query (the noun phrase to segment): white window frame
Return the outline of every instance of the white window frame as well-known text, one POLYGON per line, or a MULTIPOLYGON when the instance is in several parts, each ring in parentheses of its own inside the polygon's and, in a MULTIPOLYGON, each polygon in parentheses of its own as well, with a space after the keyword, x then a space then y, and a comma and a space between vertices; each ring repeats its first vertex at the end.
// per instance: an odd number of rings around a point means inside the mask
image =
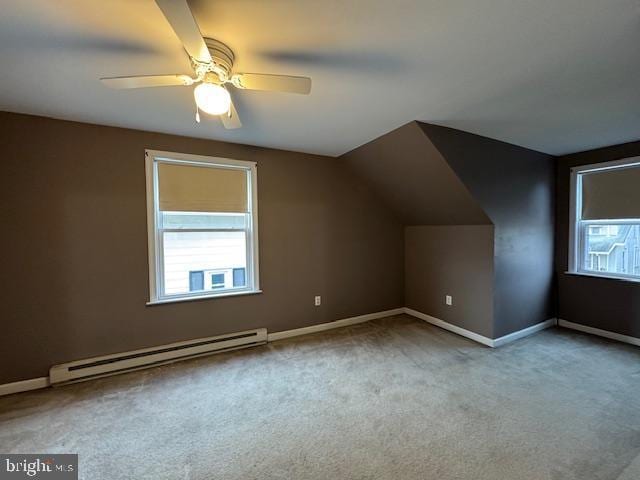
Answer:
POLYGON ((582 220, 581 216, 582 208, 582 175, 593 173, 601 173, 605 171, 640 167, 640 157, 631 157, 613 161, 579 166, 571 168, 570 187, 570 217, 568 273, 591 276, 618 279, 639 282, 639 276, 619 273, 599 272, 584 269, 580 260, 580 255, 583 251, 584 231, 589 225, 608 224, 640 224, 640 219, 620 219, 582 220))
MULTIPOLYGON (((257 162, 146 149, 145 154, 147 216, 148 246, 149 278, 149 298, 148 305, 166 303, 260 293, 259 274, 257 180, 257 162), (165 163, 245 170, 247 174, 248 210, 248 224, 244 230, 247 236, 246 269, 246 287, 221 292, 211 291, 191 293, 164 295, 162 283, 163 278, 162 243, 161 231, 158 227, 159 223, 157 167, 158 163, 165 163)), ((187 228, 179 231, 189 231, 187 228)), ((229 231, 227 228, 219 231, 229 231)))

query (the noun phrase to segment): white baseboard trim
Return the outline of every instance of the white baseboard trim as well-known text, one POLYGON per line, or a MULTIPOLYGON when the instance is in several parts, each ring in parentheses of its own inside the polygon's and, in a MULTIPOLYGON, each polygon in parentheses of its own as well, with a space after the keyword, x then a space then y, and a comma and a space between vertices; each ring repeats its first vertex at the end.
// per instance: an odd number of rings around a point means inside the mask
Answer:
POLYGON ((452 332, 475 341, 484 345, 491 347, 493 347, 493 340, 489 338, 476 333, 454 325, 434 317, 406 307, 404 309, 404 313, 425 321, 429 323, 452 332))
POLYGON ((457 334, 470 339, 486 346, 493 348, 499 347, 542 330, 557 325, 556 318, 544 321, 540 323, 516 332, 494 339, 489 338, 476 333, 454 325, 437 318, 412 309, 405 307, 405 313, 425 321, 429 323, 457 334))
POLYGON ((521 330, 512 333, 498 338, 493 340, 493 347, 499 347, 506 344, 527 336, 531 335, 537 332, 557 325, 557 319, 552 318, 521 330))
POLYGON ((45 388, 49 386, 49 377, 40 377, 31 379, 19 381, 11 383, 5 384, 0 385, 0 396, 8 395, 16 393, 45 388))
POLYGON ((561 327, 575 330, 622 342, 638 346, 640 346, 640 338, 625 335, 575 323, 561 319, 559 319, 557 324, 561 327))
POLYGON ((267 341, 270 342, 292 337, 314 333, 366 322, 368 321, 404 313, 405 309, 403 308, 398 308, 389 310, 362 315, 343 319, 331 322, 324 323, 296 329, 270 333, 267 336, 267 341))

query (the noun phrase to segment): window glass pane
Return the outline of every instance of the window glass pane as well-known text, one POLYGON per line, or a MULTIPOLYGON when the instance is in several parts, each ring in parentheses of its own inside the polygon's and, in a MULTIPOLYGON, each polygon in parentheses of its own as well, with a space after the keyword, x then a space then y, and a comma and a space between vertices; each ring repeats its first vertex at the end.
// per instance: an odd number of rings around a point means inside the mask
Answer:
POLYGON ((216 274, 212 274, 211 277, 211 288, 214 289, 221 289, 225 288, 225 274, 223 273, 218 273, 216 274))
POLYGON ((176 229, 180 228, 191 229, 246 229, 246 214, 223 214, 192 212, 161 212, 162 229, 176 229))
POLYGON ((236 287, 241 287, 246 285, 246 272, 245 268, 237 268, 233 269, 233 286, 236 287))
POLYGON ((606 273, 640 276, 640 224, 585 224, 583 229, 584 235, 583 241, 584 249, 581 256, 583 270, 606 273))
POLYGON ((191 274, 197 272, 202 272, 204 285, 197 284, 205 291, 213 289, 234 289, 234 269, 246 269, 246 236, 244 231, 237 232, 163 232, 164 260, 164 295, 171 295, 188 293, 193 285, 195 280, 191 274))
POLYGON ((190 271, 189 274, 189 291, 199 291, 204 289, 204 271, 190 271))

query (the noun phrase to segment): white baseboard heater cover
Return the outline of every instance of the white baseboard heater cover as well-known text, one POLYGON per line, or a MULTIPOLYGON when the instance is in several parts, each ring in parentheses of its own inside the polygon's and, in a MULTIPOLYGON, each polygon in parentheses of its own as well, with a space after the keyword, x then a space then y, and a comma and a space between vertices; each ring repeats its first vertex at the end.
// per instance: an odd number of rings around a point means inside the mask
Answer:
POLYGON ((118 374, 205 355, 265 344, 267 340, 267 330, 263 328, 218 336, 202 338, 116 354, 109 355, 71 362, 52 366, 49 373, 51 385, 92 379, 105 376, 118 374))

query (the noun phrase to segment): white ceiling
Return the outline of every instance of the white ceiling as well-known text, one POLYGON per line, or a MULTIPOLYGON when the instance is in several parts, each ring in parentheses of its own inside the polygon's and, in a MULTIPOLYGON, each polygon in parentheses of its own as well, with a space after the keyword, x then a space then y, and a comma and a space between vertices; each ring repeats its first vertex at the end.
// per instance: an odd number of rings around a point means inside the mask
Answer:
POLYGON ((235 98, 244 128, 227 132, 215 117, 195 124, 191 86, 122 91, 107 89, 97 80, 101 77, 141 74, 191 73, 185 52, 153 0, 0 0, 0 109, 89 122, 332 155, 341 154, 415 119, 473 132, 553 154, 568 153, 640 138, 640 0, 194 0, 190 3, 203 34, 226 42, 236 53, 237 71, 305 75, 314 78, 311 96, 245 91, 236 92, 235 98))

